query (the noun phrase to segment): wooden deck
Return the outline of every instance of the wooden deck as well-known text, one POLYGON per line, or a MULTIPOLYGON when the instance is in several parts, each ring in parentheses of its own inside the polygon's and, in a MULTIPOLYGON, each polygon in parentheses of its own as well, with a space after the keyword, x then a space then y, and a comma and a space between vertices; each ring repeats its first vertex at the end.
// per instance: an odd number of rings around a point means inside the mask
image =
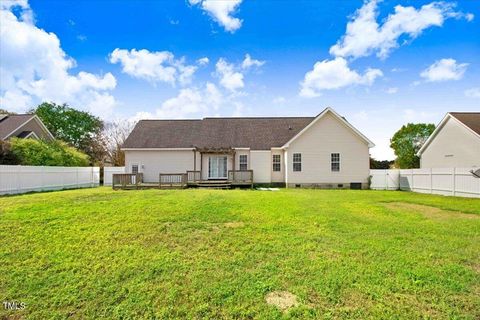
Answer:
POLYGON ((134 190, 155 188, 156 189, 168 189, 197 188, 205 188, 228 189, 240 187, 253 187, 253 170, 240 171, 238 170, 228 170, 228 179, 212 180, 201 180, 201 171, 188 171, 185 173, 159 173, 159 183, 143 182, 143 173, 131 174, 133 173, 119 174, 114 174, 112 186, 113 189, 134 190))

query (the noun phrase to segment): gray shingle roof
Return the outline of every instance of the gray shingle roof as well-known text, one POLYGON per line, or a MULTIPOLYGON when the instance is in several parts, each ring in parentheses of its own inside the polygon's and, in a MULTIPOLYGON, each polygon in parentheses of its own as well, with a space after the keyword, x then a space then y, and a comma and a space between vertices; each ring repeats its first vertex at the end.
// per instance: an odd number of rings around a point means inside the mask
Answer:
POLYGON ((312 121, 314 117, 276 117, 265 118, 205 118, 201 120, 143 120, 138 123, 123 145, 124 148, 189 148, 193 147, 206 148, 248 147, 254 150, 268 150, 273 147, 281 147, 298 133, 312 121))
POLYGON ((480 135, 480 112, 450 112, 450 114, 475 132, 480 135))
POLYGON ((9 134, 16 129, 35 116, 31 114, 23 114, 21 115, 9 115, 5 117, 3 117, 0 121, 0 139, 6 139, 9 134))

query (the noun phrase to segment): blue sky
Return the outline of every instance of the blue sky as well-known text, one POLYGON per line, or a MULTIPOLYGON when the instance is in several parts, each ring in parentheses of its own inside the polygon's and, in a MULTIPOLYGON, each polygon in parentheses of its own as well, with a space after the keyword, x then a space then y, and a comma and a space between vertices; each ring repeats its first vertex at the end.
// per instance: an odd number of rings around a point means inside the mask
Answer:
POLYGON ((401 125, 408 122, 438 122, 447 111, 480 111, 480 6, 478 1, 437 2, 427 1, 251 1, 247 0, 125 1, 37 1, 1 1, 0 107, 19 112, 26 111, 41 101, 50 100, 90 111, 105 119, 122 118, 196 118, 206 116, 280 116, 315 115, 328 106, 332 107, 377 144, 370 152, 378 159, 393 159, 393 153, 388 147, 388 140, 401 125))

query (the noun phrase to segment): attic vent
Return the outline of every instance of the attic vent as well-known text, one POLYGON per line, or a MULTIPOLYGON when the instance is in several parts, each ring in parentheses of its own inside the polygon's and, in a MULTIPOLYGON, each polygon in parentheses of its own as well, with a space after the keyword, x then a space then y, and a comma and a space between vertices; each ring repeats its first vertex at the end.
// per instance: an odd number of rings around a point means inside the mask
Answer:
POLYGON ((292 130, 292 128, 289 124, 288 129, 288 130, 292 130))

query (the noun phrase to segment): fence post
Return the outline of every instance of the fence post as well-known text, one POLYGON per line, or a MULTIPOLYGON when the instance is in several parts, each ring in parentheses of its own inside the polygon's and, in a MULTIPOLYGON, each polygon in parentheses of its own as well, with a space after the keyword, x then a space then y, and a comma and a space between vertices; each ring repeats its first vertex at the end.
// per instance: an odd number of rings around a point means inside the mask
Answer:
POLYGON ((452 174, 453 181, 452 179, 452 191, 454 197, 456 194, 456 169, 454 166, 452 174))
POLYGON ((18 166, 18 170, 16 176, 17 180, 16 187, 17 188, 16 193, 19 193, 21 191, 21 187, 20 183, 21 179, 20 177, 21 175, 21 171, 22 167, 20 166, 18 166))
POLYGON ((431 167, 429 171, 430 177, 430 193, 433 194, 433 170, 431 167))

